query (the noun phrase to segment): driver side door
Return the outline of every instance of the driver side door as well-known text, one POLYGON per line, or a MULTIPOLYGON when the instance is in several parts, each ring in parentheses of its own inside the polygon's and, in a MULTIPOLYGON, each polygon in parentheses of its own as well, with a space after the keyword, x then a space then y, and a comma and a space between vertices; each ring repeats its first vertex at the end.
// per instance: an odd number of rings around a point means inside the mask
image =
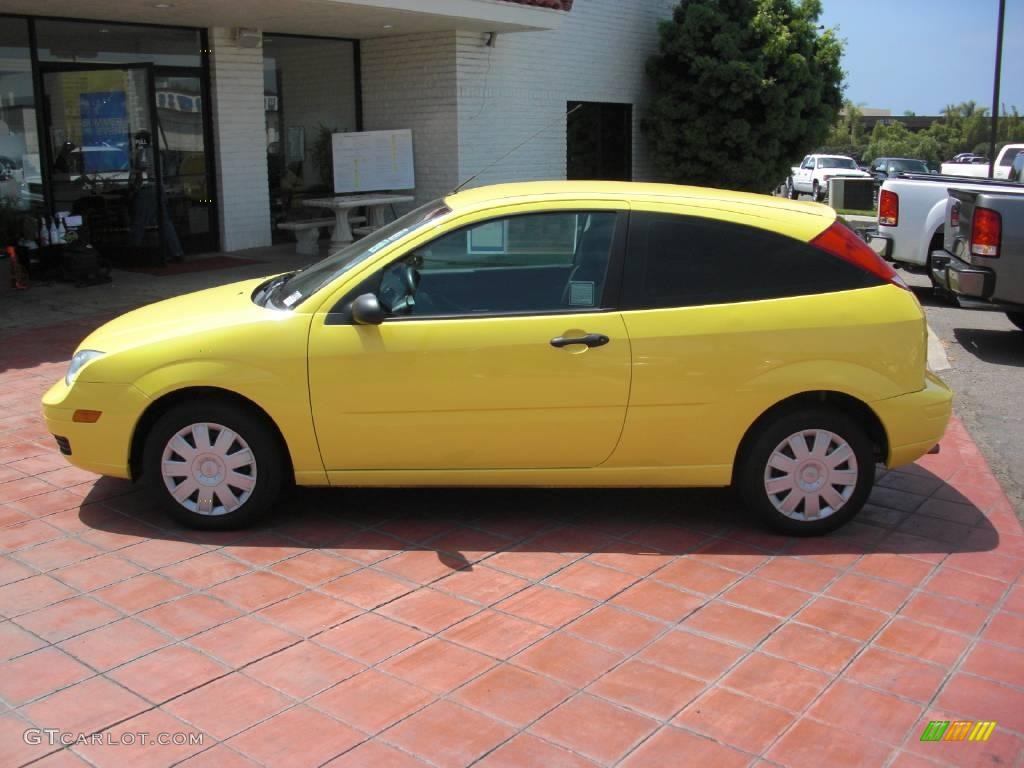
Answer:
POLYGON ((309 344, 309 387, 316 431, 326 470, 467 470, 581 468, 598 466, 614 452, 624 422, 630 381, 630 346, 621 315, 614 309, 627 221, 626 211, 588 205, 587 210, 533 211, 484 220, 451 231, 391 261, 330 308, 314 317, 309 344), (359 325, 351 316, 352 300, 370 291, 388 314, 381 324, 359 325))

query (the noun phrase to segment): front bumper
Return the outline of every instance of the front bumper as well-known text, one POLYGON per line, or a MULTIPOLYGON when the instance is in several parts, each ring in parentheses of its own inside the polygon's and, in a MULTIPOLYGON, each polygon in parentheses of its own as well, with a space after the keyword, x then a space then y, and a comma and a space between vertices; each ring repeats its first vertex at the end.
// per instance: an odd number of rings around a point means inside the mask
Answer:
POLYGON ((876 231, 870 231, 865 234, 865 238, 868 244, 877 255, 888 261, 892 261, 893 241, 889 235, 882 234, 876 231))
POLYGON ((44 417, 48 429, 57 439, 61 451, 74 466, 103 475, 127 479, 131 478, 130 457, 131 441, 135 426, 150 401, 141 391, 130 385, 85 382, 77 381, 69 388, 62 378, 49 389, 42 399, 44 417), (84 423, 73 421, 75 410, 88 410, 101 411, 103 415, 94 423, 84 423))
POLYGON ((949 387, 930 370, 926 375, 925 388, 919 391, 872 403, 872 406, 882 422, 889 440, 889 454, 885 463, 889 468, 911 463, 930 451, 942 438, 951 415, 953 394, 949 387))

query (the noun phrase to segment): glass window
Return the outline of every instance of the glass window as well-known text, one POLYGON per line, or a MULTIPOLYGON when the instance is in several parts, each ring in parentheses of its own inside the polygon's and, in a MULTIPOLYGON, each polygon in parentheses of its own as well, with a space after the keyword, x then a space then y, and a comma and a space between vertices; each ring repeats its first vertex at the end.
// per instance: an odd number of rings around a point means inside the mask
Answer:
POLYGON ((302 206, 302 198, 333 193, 333 160, 330 133, 357 131, 355 45, 351 41, 282 35, 267 32, 263 37, 265 131, 272 220, 275 224, 274 238, 281 241, 293 241, 291 232, 275 229, 278 222, 309 214, 302 206))
POLYGON ((43 202, 36 106, 34 96, 27 20, 0 17, 0 207, 22 209, 41 209, 43 202))
POLYGON ((72 21, 52 21, 39 19, 36 23, 38 54, 41 62, 66 62, 80 64, 132 64, 151 63, 168 67, 198 67, 202 66, 200 35, 198 30, 166 27, 155 27, 72 21))
POLYGON ((518 313, 568 312, 600 308, 617 218, 616 212, 562 212, 522 215, 492 220, 448 233, 387 267, 382 273, 378 295, 383 307, 396 316, 431 316, 518 313))
POLYGON ((804 242, 758 228, 713 219, 665 214, 633 212, 630 218, 630 233, 623 292, 623 308, 637 309, 693 306, 761 300, 855 289, 880 284, 873 275, 804 242))

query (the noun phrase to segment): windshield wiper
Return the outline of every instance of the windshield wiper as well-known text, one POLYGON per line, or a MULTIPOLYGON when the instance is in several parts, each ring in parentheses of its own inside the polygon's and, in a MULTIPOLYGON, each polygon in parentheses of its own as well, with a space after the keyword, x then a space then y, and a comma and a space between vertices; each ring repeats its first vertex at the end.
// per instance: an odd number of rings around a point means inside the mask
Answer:
POLYGON ((261 289, 255 298, 257 304, 264 307, 268 305, 272 297, 296 272, 291 272, 279 276, 273 279, 261 289))

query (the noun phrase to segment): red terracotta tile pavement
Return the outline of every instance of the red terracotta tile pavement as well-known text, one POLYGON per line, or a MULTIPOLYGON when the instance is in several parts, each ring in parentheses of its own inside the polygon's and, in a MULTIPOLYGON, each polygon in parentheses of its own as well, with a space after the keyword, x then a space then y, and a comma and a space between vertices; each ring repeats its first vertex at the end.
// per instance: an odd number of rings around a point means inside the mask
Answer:
POLYGON ((971 760, 1014 762, 1024 749, 1024 531, 966 431, 954 420, 940 454, 880 475, 871 504, 858 521, 824 539, 793 540, 767 533, 744 518, 726 494, 558 491, 386 491, 387 504, 342 504, 332 490, 302 490, 258 530, 230 533, 185 532, 157 513, 132 485, 68 469, 50 444, 34 404, 64 363, 35 364, 39 352, 62 359, 90 327, 87 319, 64 327, 8 335, 20 364, 0 371, 0 738, 5 764, 81 765, 167 765, 426 766, 656 766, 690 764, 811 766, 942 765, 957 762, 918 739, 929 718, 997 720, 996 732, 971 760), (21 741, 22 730, 33 725, 65 729, 202 733, 202 746, 32 748, 21 741))

